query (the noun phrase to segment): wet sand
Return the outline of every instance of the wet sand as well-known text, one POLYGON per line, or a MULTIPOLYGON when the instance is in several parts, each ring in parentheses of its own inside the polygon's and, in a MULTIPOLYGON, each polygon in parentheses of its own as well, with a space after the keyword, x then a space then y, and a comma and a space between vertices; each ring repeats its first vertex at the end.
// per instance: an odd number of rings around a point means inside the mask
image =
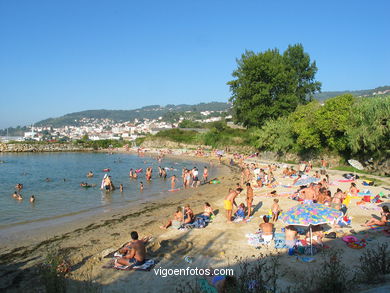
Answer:
MULTIPOLYGON (((254 217, 247 223, 226 224, 225 212, 223 208, 223 199, 227 193, 228 189, 240 181, 240 175, 237 168, 231 168, 226 165, 219 166, 215 159, 221 184, 209 184, 196 188, 176 192, 167 198, 145 204, 138 208, 128 208, 76 222, 69 223, 60 227, 48 227, 39 232, 24 236, 22 241, 15 239, 1 239, 1 253, 0 257, 1 273, 0 288, 7 288, 9 292, 17 292, 19 288, 37 285, 31 278, 36 272, 38 264, 42 262, 50 249, 66 256, 72 265, 72 271, 69 276, 70 285, 77 286, 82 280, 92 280, 102 288, 104 292, 174 292, 179 283, 193 281, 194 277, 189 276, 163 277, 157 275, 153 272, 137 272, 121 271, 101 268, 110 258, 104 258, 130 240, 130 231, 137 230, 141 237, 150 235, 154 237, 147 249, 148 257, 159 261, 155 268, 232 268, 238 273, 237 257, 269 256, 278 254, 284 273, 278 281, 283 288, 295 283, 298 278, 304 278, 307 270, 311 270, 319 265, 322 255, 315 255, 316 262, 308 264, 299 262, 295 257, 288 256, 286 249, 276 250, 272 246, 256 249, 248 244, 245 234, 255 232, 261 220, 260 215, 267 214, 273 199, 264 195, 273 189, 264 188, 260 190, 255 189, 255 197, 254 201, 255 211, 254 217), (181 231, 172 229, 162 230, 158 228, 171 217, 177 207, 189 203, 196 214, 202 212, 205 200, 218 212, 215 220, 204 229, 196 229, 181 231), (192 264, 185 262, 183 258, 188 255, 194 258, 192 264)), ((362 210, 353 199, 349 207, 349 214, 353 217, 352 226, 357 232, 364 231, 360 235, 370 239, 367 247, 390 240, 381 232, 368 230, 359 226, 373 214, 378 215, 380 211, 372 210, 362 210)), ((342 250, 345 263, 357 263, 363 250, 349 249, 340 239, 326 241, 328 247, 342 250)), ((298 203, 286 198, 280 198, 280 206, 284 211, 298 203)), ((358 189, 369 189, 375 194, 381 191, 388 193, 383 187, 362 187, 358 180, 358 189)), ((331 187, 332 195, 336 188, 347 189, 350 183, 338 183, 331 187)), ((343 172, 330 171, 330 181, 340 178, 343 172)), ((339 237, 349 232, 350 228, 330 230, 336 231, 339 237)), ((245 202, 246 195, 245 191, 237 198, 237 203, 245 202)), ((278 192, 289 192, 295 189, 277 187, 278 192)), ((284 226, 279 220, 275 225, 277 233, 284 226)), ((284 179, 279 182, 285 184, 291 183, 293 179, 284 179)), ((275 175, 279 178, 281 170, 278 170, 275 175)))

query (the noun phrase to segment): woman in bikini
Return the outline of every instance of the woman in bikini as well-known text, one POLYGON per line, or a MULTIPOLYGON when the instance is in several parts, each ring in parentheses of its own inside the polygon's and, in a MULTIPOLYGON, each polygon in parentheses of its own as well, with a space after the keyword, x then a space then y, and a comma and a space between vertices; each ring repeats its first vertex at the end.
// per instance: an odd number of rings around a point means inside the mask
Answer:
POLYGON ((370 226, 376 225, 381 226, 385 226, 389 224, 390 216, 390 214, 388 206, 382 206, 382 209, 381 216, 380 220, 376 219, 377 218, 372 218, 366 222, 363 226, 367 227, 370 226))

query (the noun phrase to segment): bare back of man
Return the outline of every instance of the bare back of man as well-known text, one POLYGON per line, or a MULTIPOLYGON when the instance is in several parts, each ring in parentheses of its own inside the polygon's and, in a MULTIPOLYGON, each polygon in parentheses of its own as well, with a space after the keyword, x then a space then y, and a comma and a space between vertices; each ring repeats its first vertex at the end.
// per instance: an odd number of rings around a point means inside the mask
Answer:
POLYGON ((140 265, 144 263, 146 254, 145 241, 143 240, 133 240, 128 247, 127 253, 122 258, 118 259, 118 263, 124 265, 131 265, 135 263, 136 265, 140 265))

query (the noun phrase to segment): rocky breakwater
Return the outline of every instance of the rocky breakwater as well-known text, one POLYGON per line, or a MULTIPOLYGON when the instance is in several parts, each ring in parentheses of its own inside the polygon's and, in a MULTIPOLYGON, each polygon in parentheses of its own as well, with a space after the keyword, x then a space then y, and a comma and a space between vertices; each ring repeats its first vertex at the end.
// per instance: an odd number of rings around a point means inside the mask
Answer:
POLYGON ((65 152, 88 151, 92 151, 92 148, 86 148, 80 145, 69 144, 63 143, 38 143, 40 144, 34 143, 30 144, 28 143, 0 143, 0 152, 65 152))

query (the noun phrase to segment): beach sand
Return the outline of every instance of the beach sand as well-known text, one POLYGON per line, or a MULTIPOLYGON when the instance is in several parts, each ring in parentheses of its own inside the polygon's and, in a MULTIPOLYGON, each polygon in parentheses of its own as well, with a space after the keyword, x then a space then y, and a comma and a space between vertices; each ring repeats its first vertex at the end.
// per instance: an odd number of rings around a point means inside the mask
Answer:
MULTIPOLYGON (((1 241, 0 246, 1 250, 0 261, 1 274, 0 288, 16 293, 22 288, 33 288, 38 285, 37 279, 33 278, 39 266, 51 250, 66 256, 72 266, 72 270, 69 276, 69 286, 78 286, 85 280, 91 281, 102 288, 104 292, 175 292, 175 288, 181 283, 191 282, 195 281, 195 276, 172 276, 164 277, 156 275, 153 270, 149 272, 122 271, 101 268, 111 259, 106 257, 130 240, 130 231, 137 230, 141 237, 152 235, 154 239, 148 244, 147 251, 148 257, 160 261, 154 269, 207 268, 234 268, 236 275, 239 269, 237 256, 254 260, 261 255, 267 259, 272 255, 278 255, 283 272, 278 279, 279 287, 284 288, 293 285, 299 280, 304 280, 307 273, 318 267, 324 256, 320 254, 315 255, 316 262, 310 263, 301 263, 296 257, 288 255, 286 249, 275 250, 273 245, 264 246, 259 249, 249 245, 245 235, 256 232, 262 220, 260 216, 267 214, 272 204, 273 198, 264 195, 272 190, 267 188, 255 189, 255 213, 250 222, 227 224, 222 202, 230 188, 240 181, 240 174, 237 168, 232 168, 226 165, 218 165, 215 160, 221 184, 210 184, 195 188, 172 193, 169 197, 134 208, 121 209, 110 214, 104 214, 60 227, 49 227, 36 233, 10 237, 1 241), (195 229, 182 231, 173 229, 161 230, 160 226, 171 218, 177 206, 182 206, 189 203, 196 214, 202 212, 205 200, 218 212, 213 222, 203 229, 195 229), (191 256, 194 261, 190 264, 184 260, 184 256, 191 256)), ((353 199, 350 203, 348 213, 352 218, 352 227, 328 230, 337 232, 338 239, 326 240, 326 245, 341 250, 343 255, 343 262, 353 267, 359 262, 359 258, 364 250, 390 240, 381 232, 364 228, 360 226, 367 219, 379 214, 379 210, 365 210, 356 205, 357 199, 353 199), (351 229, 355 230, 360 238, 369 239, 367 248, 360 250, 349 248, 340 238, 343 234, 348 234, 351 229)), ((299 202, 281 196, 279 205, 285 211, 299 202)), ((381 192, 390 193, 382 187, 363 187, 360 179, 357 185, 360 190, 368 189, 374 194, 381 192)), ((333 194, 337 188, 348 190, 350 183, 338 183, 329 187, 333 194)), ((329 171, 331 182, 341 178, 342 171, 329 171)), ((288 178, 279 180, 281 169, 277 170, 276 175, 280 184, 291 184, 293 180, 288 178)), ((243 191, 237 199, 237 203, 245 202, 247 192, 243 191)), ((277 192, 290 192, 295 189, 278 187, 277 192)), ((279 221, 275 224, 277 233, 285 225, 279 221)), ((385 186, 390 186, 388 177, 385 186)))

